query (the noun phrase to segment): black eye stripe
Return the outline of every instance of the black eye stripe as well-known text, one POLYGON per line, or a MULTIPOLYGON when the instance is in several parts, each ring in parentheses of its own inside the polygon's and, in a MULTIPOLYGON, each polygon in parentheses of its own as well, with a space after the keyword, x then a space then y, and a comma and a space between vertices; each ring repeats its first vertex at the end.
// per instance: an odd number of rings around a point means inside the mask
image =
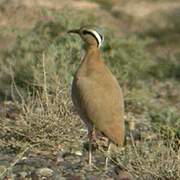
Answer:
POLYGON ((85 35, 86 34, 92 34, 92 33, 86 30, 83 30, 83 34, 85 35))
POLYGON ((97 38, 93 33, 86 30, 83 30, 82 34, 83 32, 83 35, 89 34, 93 36, 96 40, 96 41, 99 46, 99 42, 97 38))
MULTIPOLYGON (((84 35, 89 34, 93 36, 96 40, 98 45, 100 44, 98 43, 100 43, 95 35, 91 32, 87 30, 83 30, 82 34, 84 35)), ((102 42, 103 40, 103 36, 102 35, 98 33, 101 39, 102 42)))
MULTIPOLYGON (((94 36, 94 34, 86 30, 83 30, 83 34, 85 35, 86 34, 90 34, 94 36)), ((103 36, 99 33, 98 33, 101 38, 101 40, 103 40, 103 36)))

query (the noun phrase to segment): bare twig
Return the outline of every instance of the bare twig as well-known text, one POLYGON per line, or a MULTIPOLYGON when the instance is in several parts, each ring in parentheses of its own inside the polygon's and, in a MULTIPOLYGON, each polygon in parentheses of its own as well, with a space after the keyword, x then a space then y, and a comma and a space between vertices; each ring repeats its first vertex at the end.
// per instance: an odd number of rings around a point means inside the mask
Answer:
POLYGON ((45 99, 47 107, 48 107, 49 102, 48 98, 47 87, 47 79, 45 65, 45 55, 43 52, 42 56, 43 66, 43 73, 44 87, 43 85, 44 91, 45 99))

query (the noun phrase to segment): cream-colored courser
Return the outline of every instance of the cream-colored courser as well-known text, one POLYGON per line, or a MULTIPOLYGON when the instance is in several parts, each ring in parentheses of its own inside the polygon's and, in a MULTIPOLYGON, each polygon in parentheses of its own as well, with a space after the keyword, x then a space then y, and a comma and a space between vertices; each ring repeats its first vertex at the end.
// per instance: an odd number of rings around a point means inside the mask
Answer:
MULTIPOLYGON (((110 142, 111 142, 119 146, 122 146, 124 142, 125 131, 124 118, 124 103, 121 89, 116 79, 104 63, 101 57, 101 53, 99 47, 101 46, 103 39, 102 35, 95 30, 84 27, 83 28, 67 31, 70 33, 78 33, 85 43, 86 51, 85 55, 80 65, 75 74, 72 86, 72 98, 74 105, 77 109, 79 113, 81 118, 86 124, 88 128, 90 142, 89 145, 89 163, 91 167, 91 142, 94 132, 99 131, 105 136, 109 139, 108 148, 108 153, 110 150, 110 142)), ((106 158, 106 168, 107 166, 108 158, 106 158)))

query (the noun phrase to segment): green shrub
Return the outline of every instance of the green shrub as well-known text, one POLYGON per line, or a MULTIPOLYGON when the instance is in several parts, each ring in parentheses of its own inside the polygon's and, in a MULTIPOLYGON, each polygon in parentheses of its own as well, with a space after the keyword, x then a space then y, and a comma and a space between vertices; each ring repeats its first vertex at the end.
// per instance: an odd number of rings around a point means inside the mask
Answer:
MULTIPOLYGON (((50 93, 54 91, 57 84, 66 85, 71 83, 73 73, 80 62, 81 56, 81 46, 82 42, 78 36, 71 36, 66 33, 68 29, 77 28, 88 23, 93 25, 96 24, 95 18, 83 12, 69 11, 67 9, 61 12, 55 11, 42 11, 44 18, 37 22, 35 26, 26 33, 17 33, 17 40, 14 48, 10 51, 6 52, 0 65, 0 94, 5 97, 5 96, 10 97, 12 89, 11 85, 13 79, 21 94, 26 96, 28 93, 32 94, 34 88, 43 89, 45 77, 46 79, 46 87, 50 93), (79 16, 79 12, 83 14, 83 16, 79 16)), ((154 62, 154 59, 146 52, 145 48, 147 41, 135 37, 121 38, 114 34, 111 29, 107 28, 105 34, 105 41, 102 48, 104 59, 115 75, 118 79, 120 83, 124 84, 130 88, 132 87, 136 87, 139 80, 147 81, 150 76, 154 78, 163 77, 172 77, 171 74, 174 73, 178 76, 178 72, 179 66, 177 65, 177 61, 170 60, 162 66, 159 64, 154 62), (174 67, 177 70, 174 72, 174 67)))
POLYGON ((171 108, 165 108, 161 110, 156 110, 154 109, 150 111, 150 115, 153 129, 157 132, 161 132, 160 133, 162 137, 162 138, 167 139, 172 139, 179 138, 180 126, 180 115, 175 111, 171 108))
POLYGON ((27 33, 17 34, 17 39, 16 43, 14 47, 11 51, 5 53, 3 60, 2 59, 3 63, 0 64, 0 88, 0 95, 10 97, 11 95, 10 84, 11 86, 12 79, 14 79, 16 85, 22 94, 27 95, 27 92, 32 94, 34 87, 43 88, 44 80, 44 71, 46 75, 47 87, 50 91, 54 91, 54 84, 58 84, 61 83, 65 84, 70 82, 72 74, 75 60, 80 59, 79 54, 80 50, 80 46, 79 39, 74 37, 72 38, 66 33, 68 29, 72 28, 79 27, 87 22, 91 23, 95 22, 93 17, 89 18, 89 16, 79 16, 77 12, 66 9, 62 12, 50 11, 43 11, 44 15, 44 19, 40 20, 35 26, 34 28, 30 29, 27 33), (7 86, 7 90, 3 89, 7 86))
POLYGON ((147 77, 149 68, 150 68, 152 63, 150 58, 148 54, 146 53, 145 48, 146 42, 136 38, 137 37, 121 38, 115 37, 110 31, 105 41, 105 44, 103 49, 104 53, 104 57, 107 61, 107 62, 111 67, 112 71, 114 72, 116 76, 122 83, 126 83, 130 86, 135 85, 138 79, 143 79, 144 81, 147 77))
POLYGON ((162 80, 169 79, 174 79, 179 80, 180 78, 180 67, 179 58, 178 56, 170 55, 172 56, 160 57, 156 57, 156 61, 150 70, 150 75, 154 77, 155 78, 162 80))

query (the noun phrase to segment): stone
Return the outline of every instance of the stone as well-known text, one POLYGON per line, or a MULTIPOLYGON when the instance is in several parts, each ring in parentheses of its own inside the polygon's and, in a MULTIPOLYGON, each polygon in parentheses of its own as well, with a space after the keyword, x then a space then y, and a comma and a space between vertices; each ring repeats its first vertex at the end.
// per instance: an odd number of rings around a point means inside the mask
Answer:
POLYGON ((49 168, 46 167, 44 168, 37 169, 36 173, 38 177, 44 178, 48 178, 53 176, 53 170, 49 168))

